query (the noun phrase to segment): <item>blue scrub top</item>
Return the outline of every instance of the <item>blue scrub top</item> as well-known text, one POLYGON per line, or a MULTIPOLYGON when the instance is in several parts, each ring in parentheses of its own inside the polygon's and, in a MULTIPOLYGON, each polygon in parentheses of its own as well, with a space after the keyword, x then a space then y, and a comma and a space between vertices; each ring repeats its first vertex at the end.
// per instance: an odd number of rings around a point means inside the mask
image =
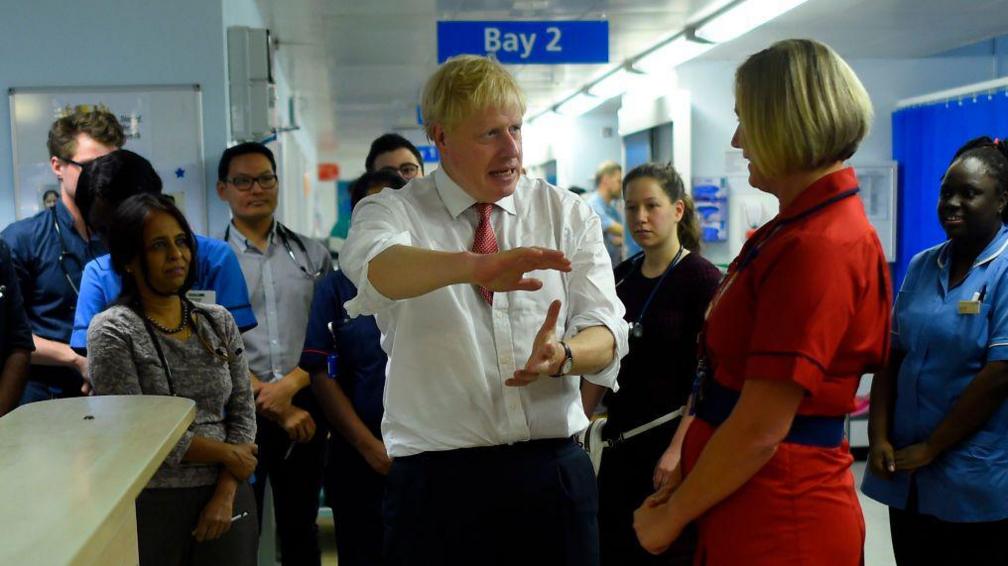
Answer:
POLYGON ((31 330, 26 315, 18 281, 12 262, 9 247, 0 239, 0 367, 4 364, 9 354, 15 349, 35 351, 31 330))
POLYGON ((306 335, 304 348, 299 366, 310 374, 326 370, 328 354, 337 355, 337 379, 362 420, 375 435, 380 437, 380 425, 383 414, 383 399, 387 358, 380 345, 381 334, 373 317, 364 315, 350 320, 344 308, 344 303, 357 295, 357 289, 341 271, 332 271, 316 285, 306 335), (331 321, 333 330, 332 334, 327 327, 331 321))
MULTIPOLYGON (((215 304, 223 306, 231 312, 240 331, 244 332, 255 327, 257 323, 251 307, 246 283, 237 259, 227 243, 196 234, 196 274, 193 290, 215 291, 215 304)), ((110 256, 106 254, 88 263, 84 269, 70 344, 74 349, 85 350, 87 345, 87 330, 92 318, 117 299, 122 287, 120 278, 111 265, 110 256)))
MULTIPOLYGON (((75 230, 72 216, 60 199, 53 210, 46 209, 29 218, 20 220, 7 226, 0 235, 10 248, 12 262, 24 303, 24 308, 32 333, 43 338, 69 344, 73 327, 77 297, 72 286, 79 288, 85 263, 106 251, 98 240, 87 241, 75 230)), ((32 364, 29 371, 29 379, 75 391, 80 386, 81 376, 74 368, 32 364)))
MULTIPOLYGON (((895 411, 892 418, 891 443, 897 449, 926 440, 980 370, 989 362, 1008 360, 1008 247, 1008 228, 1003 227, 980 255, 961 284, 949 289, 949 242, 918 253, 910 263, 907 275, 895 301, 893 321, 893 347, 907 353, 897 376, 895 411), (980 314, 959 314, 959 302, 981 297, 980 314)), ((914 472, 918 495, 918 511, 951 522, 997 521, 1008 517, 1008 404, 1004 403, 979 431, 943 454, 929 465, 914 472)), ((862 486, 864 494, 892 507, 905 509, 910 489, 910 474, 898 472, 890 482, 874 476, 869 469, 862 486)))

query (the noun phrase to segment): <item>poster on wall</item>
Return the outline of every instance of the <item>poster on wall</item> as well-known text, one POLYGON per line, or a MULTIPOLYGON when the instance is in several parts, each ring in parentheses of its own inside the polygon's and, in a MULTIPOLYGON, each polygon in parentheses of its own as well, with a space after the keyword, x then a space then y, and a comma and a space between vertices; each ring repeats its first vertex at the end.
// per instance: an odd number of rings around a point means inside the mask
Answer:
POLYGON ((117 116, 123 128, 126 139, 124 147, 149 159, 162 179, 165 193, 178 195, 177 202, 196 231, 205 233, 207 224, 205 167, 203 159, 202 106, 201 92, 198 85, 170 85, 164 86, 13 88, 9 91, 11 114, 16 219, 26 218, 41 210, 43 194, 48 190, 59 190, 58 183, 50 167, 46 141, 52 121, 77 109, 105 108, 117 116))

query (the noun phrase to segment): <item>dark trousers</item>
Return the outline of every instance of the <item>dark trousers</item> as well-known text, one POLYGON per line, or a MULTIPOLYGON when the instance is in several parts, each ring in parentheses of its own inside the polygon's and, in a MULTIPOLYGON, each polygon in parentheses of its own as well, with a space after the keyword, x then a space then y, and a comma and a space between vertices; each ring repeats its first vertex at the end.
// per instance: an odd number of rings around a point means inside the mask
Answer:
POLYGON ((306 566, 319 565, 321 560, 316 521, 318 514, 325 440, 324 421, 309 390, 301 390, 294 398, 294 404, 310 412, 317 426, 315 435, 309 443, 292 445, 287 433, 275 422, 257 416, 257 426, 258 464, 255 472, 253 485, 257 507, 261 515, 267 479, 272 487, 274 513, 279 539, 283 566, 306 566))
POLYGON ((332 509, 339 566, 380 566, 383 562, 382 554, 384 529, 382 507, 385 489, 385 476, 374 471, 356 450, 340 437, 330 439, 324 482, 327 505, 332 509))
POLYGON ((212 541, 197 542, 192 533, 205 506, 215 491, 214 485, 189 488, 156 488, 143 490, 136 500, 139 557, 141 566, 255 566, 257 559, 257 536, 255 500, 248 482, 239 485, 233 505, 233 515, 239 515, 246 511, 249 515, 233 522, 229 530, 221 537, 212 541))
POLYGON ((691 565, 697 542, 697 532, 694 524, 688 525, 674 545, 660 556, 652 555, 642 548, 633 529, 633 513, 653 491, 653 472, 659 459, 667 448, 680 420, 672 421, 605 450, 602 457, 598 480, 599 486, 599 517, 601 562, 603 566, 658 565, 691 565))
POLYGON ((941 565, 1000 566, 1008 565, 1008 519, 991 522, 947 522, 930 515, 919 513, 917 509, 916 485, 912 485, 910 498, 906 510, 889 507, 890 528, 895 559, 898 566, 941 565))
POLYGON ((598 566, 597 491, 593 469, 587 454, 570 439, 549 439, 499 446, 424 453, 394 459, 387 481, 384 505, 386 564, 398 566, 508 565, 598 566))

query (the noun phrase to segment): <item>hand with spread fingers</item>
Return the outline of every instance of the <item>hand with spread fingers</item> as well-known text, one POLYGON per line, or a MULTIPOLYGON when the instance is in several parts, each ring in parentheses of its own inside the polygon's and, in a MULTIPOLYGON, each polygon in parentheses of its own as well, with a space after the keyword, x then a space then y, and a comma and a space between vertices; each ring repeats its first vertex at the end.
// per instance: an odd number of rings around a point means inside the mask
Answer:
POLYGON ((555 375, 565 358, 564 346, 556 339, 555 330, 561 306, 561 301, 555 299, 549 306, 545 320, 534 339, 531 353, 524 367, 515 371, 512 378, 505 381, 505 385, 522 387, 536 381, 539 377, 555 375))
POLYGON ((522 247, 493 254, 477 255, 472 274, 473 283, 491 291, 499 292, 516 291, 536 291, 544 285, 540 279, 524 277, 527 273, 538 270, 555 270, 569 273, 572 269, 570 260, 566 258, 563 252, 540 247, 522 247))

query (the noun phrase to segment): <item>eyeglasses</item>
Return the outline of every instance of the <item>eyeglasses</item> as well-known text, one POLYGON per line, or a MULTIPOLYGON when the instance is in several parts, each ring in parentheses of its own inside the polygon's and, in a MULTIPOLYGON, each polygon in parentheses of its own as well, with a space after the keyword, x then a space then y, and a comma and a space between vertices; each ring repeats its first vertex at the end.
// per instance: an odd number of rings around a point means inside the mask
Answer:
POLYGON ((63 161, 69 164, 74 165, 82 169, 83 169, 92 162, 95 160, 90 160, 82 162, 78 162, 68 158, 59 158, 63 161))
POLYGON ((387 166, 381 169, 397 173, 405 179, 410 179, 416 176, 420 171, 420 166, 414 163, 405 163, 397 167, 393 166, 387 166))
POLYGON ((257 177, 236 176, 230 179, 225 179, 238 190, 244 192, 251 190, 253 184, 257 182, 262 190, 271 190, 277 186, 278 178, 275 174, 265 174, 257 177))

